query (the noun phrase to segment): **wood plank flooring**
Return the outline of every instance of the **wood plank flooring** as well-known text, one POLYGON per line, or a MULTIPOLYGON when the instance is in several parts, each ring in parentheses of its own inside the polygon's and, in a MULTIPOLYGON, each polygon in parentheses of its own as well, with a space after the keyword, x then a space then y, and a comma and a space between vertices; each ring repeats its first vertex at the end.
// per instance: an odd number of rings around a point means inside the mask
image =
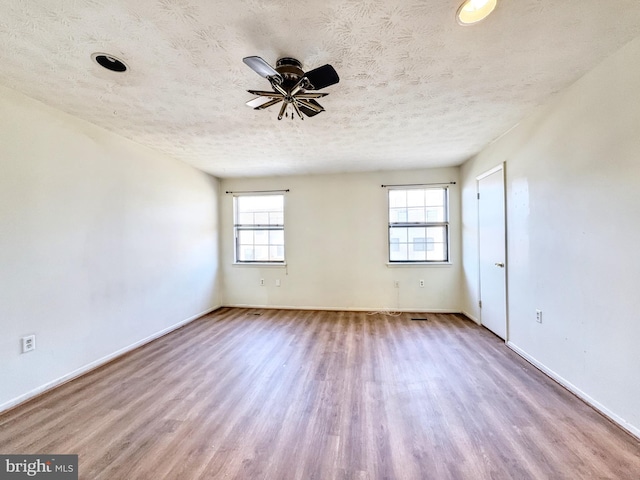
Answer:
POLYGON ((81 478, 90 480, 293 479, 435 479, 640 479, 640 443, 510 351, 496 336, 458 315, 405 314, 395 317, 354 312, 336 312, 221 309, 55 390, 0 416, 0 453, 77 453, 81 478), (411 316, 429 320, 412 321, 411 316))

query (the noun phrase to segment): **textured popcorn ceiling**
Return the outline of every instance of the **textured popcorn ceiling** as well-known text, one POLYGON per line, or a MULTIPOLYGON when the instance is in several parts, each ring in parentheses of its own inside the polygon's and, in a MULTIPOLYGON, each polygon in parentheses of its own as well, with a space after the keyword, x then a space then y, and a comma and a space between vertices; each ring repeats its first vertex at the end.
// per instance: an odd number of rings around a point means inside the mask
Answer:
POLYGON ((560 89, 569 85, 610 54, 640 34, 640 1, 634 0, 501 0, 492 17, 474 27, 458 27, 454 15, 460 0, 327 0, 323 1, 285 0, 0 0, 0 83, 220 177, 356 171, 457 165, 476 153, 560 89), (269 84, 242 63, 243 56, 259 55, 273 65, 281 56, 294 56, 308 70, 329 62, 337 69, 342 82, 324 90, 331 94, 320 101, 327 111, 313 118, 276 121, 278 106, 256 112, 243 104, 253 98, 245 89, 267 89, 269 84), (90 60, 92 52, 108 52, 125 60, 131 68, 127 74, 108 73, 90 60))

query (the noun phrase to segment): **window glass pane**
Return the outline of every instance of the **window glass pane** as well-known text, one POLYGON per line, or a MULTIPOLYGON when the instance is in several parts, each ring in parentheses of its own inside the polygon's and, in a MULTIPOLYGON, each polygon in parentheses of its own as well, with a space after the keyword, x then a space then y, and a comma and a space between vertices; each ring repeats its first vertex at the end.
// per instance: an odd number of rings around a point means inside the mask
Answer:
POLYGON ((444 207, 427 207, 426 212, 426 222, 445 222, 444 213, 444 207))
POLYGON ((239 230, 238 235, 238 240, 240 244, 253 244, 254 242, 253 230, 239 230))
POLYGON ((389 218, 390 223, 400 223, 407 222, 407 216, 408 218, 407 209, 405 208, 393 208, 391 209, 390 210, 390 220, 389 218))
POLYGON ((427 228, 428 245, 427 250, 427 260, 434 261, 446 261, 447 257, 446 231, 446 227, 431 227, 427 228))
POLYGON ((415 223, 420 222, 424 223, 426 220, 425 215, 425 211, 424 207, 414 207, 408 209, 408 217, 407 221, 411 223, 415 223))
POLYGON ((257 210, 261 210, 259 202, 256 197, 245 196, 236 197, 236 206, 238 213, 251 213, 257 210))
POLYGON ((408 257, 408 244, 406 243, 399 243, 398 245, 398 249, 395 251, 391 251, 390 254, 390 261, 406 261, 408 257))
POLYGON ((434 242, 443 243, 444 243, 445 239, 444 237, 445 231, 445 227, 430 227, 426 229, 426 236, 433 239, 434 242))
POLYGON ((403 207, 407 206, 406 190, 389 190, 389 208, 403 207))
POLYGON ((423 242, 419 244, 409 244, 409 250, 408 248, 409 258, 407 258, 411 261, 426 261, 426 253, 424 247, 424 242, 423 242))
POLYGON ((412 227, 407 229, 408 231, 408 242, 412 243, 418 241, 417 239, 421 239, 422 243, 424 243, 426 235, 426 230, 428 230, 424 227, 412 227))
POLYGON ((269 243, 272 245, 284 245, 284 231, 282 230, 272 230, 270 231, 269 232, 269 243))
POLYGON ((409 255, 409 260, 416 261, 426 261, 425 249, 426 251, 426 228, 422 227, 414 227, 408 229, 409 255))
POLYGON ((426 252, 427 256, 427 260, 432 261, 446 261, 447 259, 446 248, 446 244, 442 243, 435 243, 435 242, 431 245, 434 247, 426 252))
POLYGON ((425 239, 426 241, 425 243, 426 251, 433 251, 434 249, 434 240, 432 237, 428 237, 425 239))
POLYGON ((238 260, 241 261, 253 261, 254 259, 254 250, 253 245, 239 245, 238 250, 238 260))
POLYGON ((269 249, 269 256, 270 256, 269 260, 272 261, 284 261, 284 250, 283 246, 270 246, 269 249))
POLYGON ((269 224, 272 225, 283 225, 284 223, 283 211, 279 211, 275 212, 273 211, 269 213, 269 224))
POLYGON ((412 189, 407 191, 407 205, 410 207, 425 207, 425 189, 412 189))
POLYGON ((425 251, 427 247, 427 239, 423 237, 418 237, 414 239, 413 246, 413 250, 416 251, 425 251))
POLYGON ((390 241, 393 241, 397 243, 407 243, 408 237, 407 228, 399 227, 391 227, 389 233, 390 237, 390 241))
POLYGON ((284 195, 265 195, 256 198, 260 198, 260 203, 264 209, 271 211, 282 211, 284 206, 284 195))
POLYGON ((257 225, 268 225, 269 223, 269 212, 256 212, 254 213, 255 223, 257 225))
POLYGON ((267 246, 256 245, 254 249, 255 254, 254 255, 254 260, 257 261, 263 261, 265 262, 269 260, 269 247, 267 246))
POLYGON ((272 211, 283 210, 284 201, 283 203, 284 195, 258 195, 256 196, 243 195, 236 197, 238 212, 257 211, 272 211))
POLYGON ((239 211, 236 222, 238 224, 247 225, 251 225, 255 223, 254 220, 254 215, 252 212, 246 213, 240 213, 239 211))
POLYGON ((443 206, 444 204, 445 193, 445 189, 426 189, 425 194, 426 200, 425 205, 430 206, 443 206))
POLYGON ((258 245, 268 245, 269 243, 269 232, 266 230, 256 230, 254 236, 255 234, 255 244, 258 245))

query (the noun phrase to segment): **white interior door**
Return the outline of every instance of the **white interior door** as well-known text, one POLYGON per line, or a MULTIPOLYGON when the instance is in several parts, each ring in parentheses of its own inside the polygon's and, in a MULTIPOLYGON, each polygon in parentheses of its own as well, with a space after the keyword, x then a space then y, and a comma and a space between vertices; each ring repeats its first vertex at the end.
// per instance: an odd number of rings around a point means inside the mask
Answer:
POLYGON ((503 339, 507 337, 506 294, 506 247, 505 214, 504 179, 503 169, 501 165, 477 178, 478 193, 479 233, 480 310, 481 323, 487 328, 503 339))

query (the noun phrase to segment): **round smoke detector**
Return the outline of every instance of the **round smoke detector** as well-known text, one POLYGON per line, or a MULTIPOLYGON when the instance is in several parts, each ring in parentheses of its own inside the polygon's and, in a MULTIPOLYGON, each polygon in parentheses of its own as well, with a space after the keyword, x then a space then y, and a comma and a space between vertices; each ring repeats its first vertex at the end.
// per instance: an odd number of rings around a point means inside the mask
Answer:
POLYGON ((92 53, 91 57, 94 61, 104 68, 111 71, 118 72, 124 72, 128 70, 127 65, 120 59, 110 54, 102 53, 92 53))

